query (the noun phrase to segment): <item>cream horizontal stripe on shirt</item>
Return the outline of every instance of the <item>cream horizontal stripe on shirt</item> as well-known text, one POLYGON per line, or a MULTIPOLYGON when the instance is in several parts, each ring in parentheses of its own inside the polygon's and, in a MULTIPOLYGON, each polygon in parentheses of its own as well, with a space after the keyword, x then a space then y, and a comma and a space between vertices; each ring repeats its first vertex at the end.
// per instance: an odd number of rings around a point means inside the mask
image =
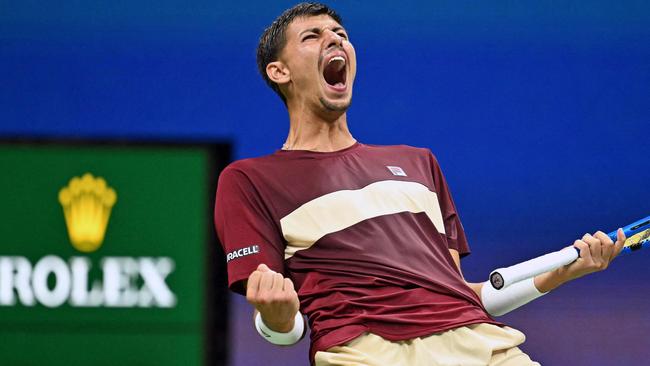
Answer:
POLYGON ((280 220, 283 235, 288 244, 285 250, 285 259, 292 257, 297 251, 310 248, 314 243, 324 236, 347 228, 367 219, 400 212, 425 213, 440 233, 445 234, 444 225, 437 194, 429 190, 425 185, 415 182, 387 180, 373 183, 358 190, 343 190, 329 193, 307 202, 280 220))

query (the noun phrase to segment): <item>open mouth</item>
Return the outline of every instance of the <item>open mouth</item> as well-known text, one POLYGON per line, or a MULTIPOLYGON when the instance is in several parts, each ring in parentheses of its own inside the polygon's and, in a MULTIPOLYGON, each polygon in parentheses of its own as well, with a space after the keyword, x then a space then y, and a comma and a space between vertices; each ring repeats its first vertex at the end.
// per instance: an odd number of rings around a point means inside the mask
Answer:
POLYGON ((329 60, 324 68, 323 72, 323 76, 326 83, 333 88, 341 90, 345 88, 346 78, 347 75, 346 70, 346 59, 341 56, 334 56, 329 60))

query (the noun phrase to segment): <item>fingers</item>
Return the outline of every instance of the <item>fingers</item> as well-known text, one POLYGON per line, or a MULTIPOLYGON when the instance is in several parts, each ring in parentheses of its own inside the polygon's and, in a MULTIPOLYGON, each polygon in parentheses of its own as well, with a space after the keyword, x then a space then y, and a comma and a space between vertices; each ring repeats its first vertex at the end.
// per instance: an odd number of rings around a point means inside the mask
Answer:
POLYGON ((269 278, 269 276, 272 276, 275 272, 270 269, 269 267, 264 264, 260 264, 255 271, 252 272, 247 282, 246 291, 246 296, 248 301, 252 302, 259 297, 260 291, 266 290, 272 286, 273 282, 273 278, 269 278))
POLYGON ((574 243, 574 247, 578 248, 580 252, 580 256, 579 260, 581 260, 585 261, 589 263, 593 262, 590 251, 589 246, 587 243, 581 240, 576 240, 574 243))
POLYGON ((621 251, 624 245, 626 239, 623 231, 620 228, 617 232, 616 244, 608 235, 601 231, 596 232, 592 235, 587 233, 581 239, 574 242, 573 246, 580 251, 580 256, 577 261, 564 267, 563 270, 570 279, 578 278, 590 273, 601 271, 607 268, 611 262, 621 251))
POLYGON ((271 305, 278 303, 287 302, 295 303, 297 299, 297 294, 295 291, 292 281, 281 274, 274 271, 264 264, 260 264, 254 272, 249 276, 246 295, 248 301, 255 306, 262 305, 262 306, 271 305))
POLYGON ((627 239, 625 234, 622 228, 617 229, 617 240, 614 246, 614 257, 618 255, 622 250, 624 246, 627 239))
POLYGON ((588 233, 582 237, 582 241, 588 244, 590 250, 591 256, 594 260, 594 262, 599 263, 602 258, 602 245, 601 241, 597 238, 588 233))
POLYGON ((271 290, 273 288, 274 280, 274 272, 261 272, 261 278, 259 288, 259 292, 271 290))
POLYGON ((618 239, 616 245, 608 235, 601 231, 598 231, 592 235, 588 233, 583 236, 581 240, 577 240, 573 245, 580 250, 580 257, 587 267, 591 267, 594 270, 602 270, 607 268, 612 259, 619 253, 622 246, 618 239))
POLYGON ((256 270, 249 277, 247 282, 246 291, 246 297, 250 303, 251 299, 256 298, 259 290, 259 285, 261 278, 262 273, 261 272, 256 270))
POLYGON ((601 243, 602 257, 607 265, 614 257, 615 247, 614 243, 608 235, 601 231, 599 231, 594 234, 594 237, 598 239, 601 243))
POLYGON ((293 283, 290 279, 286 278, 284 280, 283 289, 286 291, 295 291, 293 283))
POLYGON ((283 291, 284 281, 285 278, 279 273, 274 273, 273 278, 273 285, 271 289, 272 290, 279 291, 283 291))

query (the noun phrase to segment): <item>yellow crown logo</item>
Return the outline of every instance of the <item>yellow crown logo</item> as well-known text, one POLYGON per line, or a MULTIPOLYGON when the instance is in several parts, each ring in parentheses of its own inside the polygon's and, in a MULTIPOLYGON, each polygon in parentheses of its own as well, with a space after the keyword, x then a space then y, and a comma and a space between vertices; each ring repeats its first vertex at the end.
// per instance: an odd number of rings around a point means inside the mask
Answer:
POLYGON ((100 177, 95 178, 92 174, 87 173, 80 177, 73 177, 67 186, 62 188, 59 192, 58 199, 63 208, 68 234, 73 247, 82 252, 91 252, 97 250, 103 242, 111 211, 117 199, 116 191, 107 185, 106 181, 100 177))

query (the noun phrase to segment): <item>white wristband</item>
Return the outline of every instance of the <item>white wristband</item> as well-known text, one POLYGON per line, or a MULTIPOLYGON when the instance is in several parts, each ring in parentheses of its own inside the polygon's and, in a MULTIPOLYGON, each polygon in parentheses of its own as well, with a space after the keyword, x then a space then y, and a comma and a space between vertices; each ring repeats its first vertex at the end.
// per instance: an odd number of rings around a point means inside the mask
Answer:
POLYGON ((542 293, 534 286, 534 278, 529 278, 513 284, 500 290, 495 290, 489 281, 485 282, 482 287, 481 296, 482 301, 485 308, 488 313, 493 316, 498 316, 503 315, 537 298, 542 296, 547 293, 542 293))
POLYGON ((303 315, 299 312, 295 313, 294 326, 292 330, 286 333, 277 332, 272 330, 266 326, 261 317, 261 314, 258 312, 255 318, 255 327, 260 335, 269 342, 278 345, 292 345, 298 342, 303 336, 305 329, 303 315))

